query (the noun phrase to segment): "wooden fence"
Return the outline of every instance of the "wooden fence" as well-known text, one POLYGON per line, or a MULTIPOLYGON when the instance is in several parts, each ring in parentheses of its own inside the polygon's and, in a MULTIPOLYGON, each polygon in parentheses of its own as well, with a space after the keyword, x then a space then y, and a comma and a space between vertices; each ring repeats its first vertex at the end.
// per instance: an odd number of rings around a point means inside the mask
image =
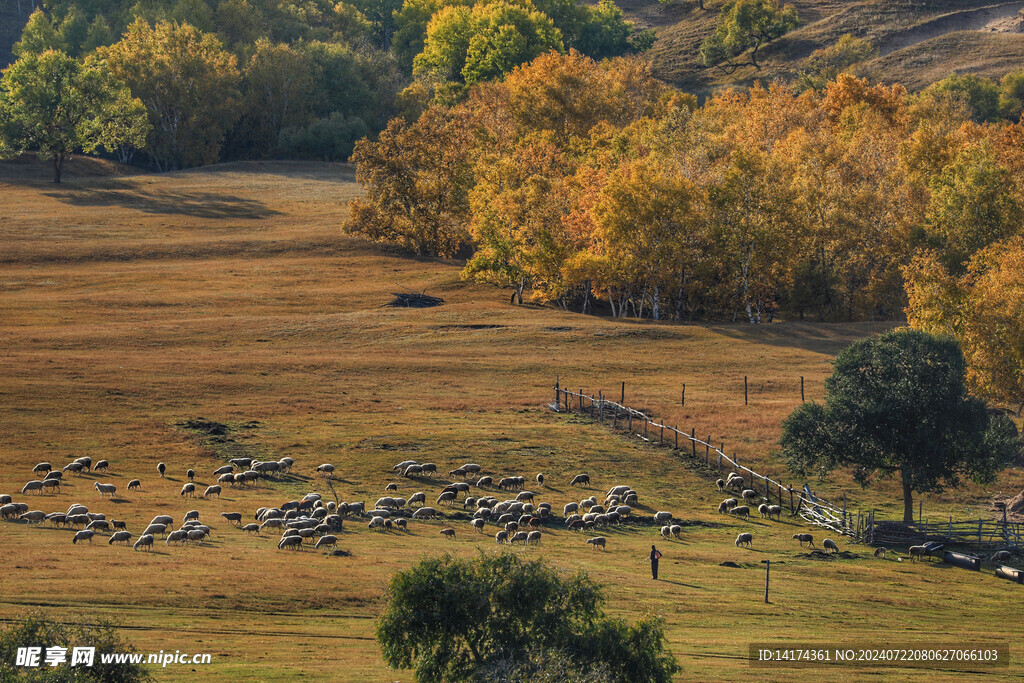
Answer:
POLYGON ((620 428, 642 440, 670 447, 681 454, 688 452, 693 459, 701 460, 720 474, 729 469, 744 478, 745 485, 763 495, 769 504, 777 504, 789 509, 790 516, 799 516, 810 524, 823 527, 839 534, 875 545, 903 546, 933 541, 973 547, 980 550, 1017 549, 1024 547, 1024 524, 983 519, 934 523, 920 522, 913 524, 884 520, 876 520, 874 511, 867 513, 848 511, 845 496, 842 506, 830 503, 814 495, 807 486, 795 489, 740 464, 735 452, 731 457, 724 452, 724 442, 718 447, 711 443, 711 435, 705 440, 698 437, 693 429, 688 433, 673 426, 659 423, 643 412, 607 399, 600 391, 597 396, 586 395, 582 388, 575 392, 561 386, 556 379, 554 410, 580 412, 614 428, 620 428))
POLYGON ((868 515, 864 530, 864 540, 875 545, 888 545, 893 546, 918 544, 933 541, 954 545, 961 545, 983 550, 1020 549, 1024 544, 1024 524, 1002 520, 987 520, 983 519, 955 521, 951 518, 946 521, 934 523, 922 521, 907 525, 900 520, 876 520, 873 510, 868 515))
POLYGON ((705 440, 697 436, 693 429, 688 433, 674 426, 659 423, 643 412, 607 399, 600 391, 597 396, 585 394, 582 388, 575 392, 561 386, 556 379, 555 402, 550 406, 557 411, 573 411, 585 414, 616 429, 620 428, 642 440, 670 447, 680 453, 689 452, 692 458, 700 460, 703 448, 703 460, 708 468, 714 468, 720 475, 728 469, 742 477, 746 486, 762 495, 768 504, 777 504, 788 510, 791 516, 799 516, 809 523, 858 540, 863 538, 865 515, 848 513, 845 500, 841 507, 814 496, 807 486, 796 489, 740 464, 735 453, 731 456, 724 452, 724 442, 719 448, 712 444, 710 435, 705 440))

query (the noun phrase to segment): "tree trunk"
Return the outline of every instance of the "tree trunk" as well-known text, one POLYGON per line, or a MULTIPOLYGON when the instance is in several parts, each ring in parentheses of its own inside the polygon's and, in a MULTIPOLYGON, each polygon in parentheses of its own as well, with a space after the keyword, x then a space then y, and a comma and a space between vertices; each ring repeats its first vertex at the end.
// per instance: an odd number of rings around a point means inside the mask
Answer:
POLYGON ((62 169, 64 158, 64 154, 62 153, 55 156, 53 160, 53 183, 57 184, 61 183, 62 169))
POLYGON ((660 319, 660 309, 659 305, 660 291, 659 287, 656 285, 653 290, 652 301, 652 317, 655 321, 660 319))
POLYGON ((909 475, 904 473, 902 482, 903 486, 904 504, 904 523, 909 524, 913 524, 913 502, 912 498, 913 490, 909 475))

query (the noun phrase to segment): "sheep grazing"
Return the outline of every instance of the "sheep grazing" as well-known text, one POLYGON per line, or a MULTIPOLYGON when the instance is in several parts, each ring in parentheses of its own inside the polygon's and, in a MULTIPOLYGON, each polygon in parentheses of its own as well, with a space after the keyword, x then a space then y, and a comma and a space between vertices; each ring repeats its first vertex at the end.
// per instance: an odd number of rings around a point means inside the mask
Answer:
POLYGON ((133 479, 128 483, 127 488, 129 490, 141 490, 141 481, 138 479, 133 479))
POLYGON ((26 483, 22 490, 23 495, 27 494, 32 491, 36 491, 37 493, 41 493, 43 486, 43 482, 39 480, 34 480, 26 483))
POLYGON ((285 536, 280 541, 278 545, 278 549, 282 549, 290 547, 296 550, 300 550, 304 539, 300 536, 285 536))
POLYGON ((444 528, 439 531, 439 534, 453 540, 456 538, 456 533, 454 529, 450 528, 444 528))
POLYGON ((915 559, 919 557, 924 557, 928 555, 928 551, 927 546, 923 545, 918 545, 914 546, 910 546, 908 549, 912 562, 917 560, 915 559))
POLYGON ((338 540, 336 536, 332 535, 323 535, 315 542, 314 549, 326 548, 330 547, 331 548, 336 549, 338 540))
POLYGON ((444 491, 436 498, 436 503, 446 503, 450 505, 456 500, 457 496, 457 492, 453 491, 444 491))
POLYGON ((97 530, 109 531, 110 525, 108 521, 104 520, 92 520, 86 527, 87 530, 99 531, 97 530))
POLYGON ((528 533, 524 531, 516 532, 509 540, 509 545, 513 545, 517 542, 525 545, 527 541, 528 537, 528 533))
POLYGON ((111 499, 118 488, 114 485, 110 484, 105 484, 98 482, 94 482, 94 488, 100 493, 101 499, 106 493, 111 499))
POLYGON ((163 524, 169 527, 173 525, 173 520, 171 516, 167 515, 158 515, 151 520, 150 524, 163 524))
POLYGON ((493 478, 490 476, 483 476, 478 479, 475 484, 479 488, 492 486, 493 482, 493 478))
POLYGON ((413 519, 428 519, 436 515, 437 515, 437 510, 432 507, 422 507, 415 511, 412 516, 413 519))
POLYGON ((242 469, 249 468, 253 461, 253 458, 247 457, 241 457, 239 458, 230 459, 229 462, 233 465, 242 469))
POLYGON ((823 540, 823 547, 825 551, 830 552, 838 552, 839 549, 836 543, 830 539, 827 538, 823 540))
POLYGON ((755 491, 751 489, 746 489, 742 491, 741 497, 746 501, 753 501, 759 497, 759 494, 755 491))
POLYGON ((194 481, 195 475, 195 471, 191 468, 187 470, 186 474, 187 478, 190 482, 194 481))
POLYGON ((94 534, 94 532, 90 530, 83 530, 77 532, 73 538, 73 544, 76 544, 80 541, 84 542, 88 541, 91 545, 94 534))
POLYGON ((183 523, 192 520, 198 521, 199 517, 199 510, 191 510, 186 512, 183 519, 183 523))
POLYGON ((879 547, 874 550, 874 557, 880 557, 885 559, 887 551, 885 547, 879 547))
POLYGON ((118 543, 123 542, 126 546, 130 540, 132 535, 127 531, 119 531, 112 534, 108 540, 108 545, 113 545, 114 543, 118 543))
POLYGON ((182 545, 188 540, 187 531, 183 529, 170 532, 167 536, 165 543, 169 546, 175 543, 182 545))
POLYGON ((500 530, 495 535, 495 539, 496 543, 501 544, 507 542, 508 536, 508 531, 500 530))
POLYGON ((538 529, 533 531, 528 532, 526 543, 529 544, 539 545, 539 543, 542 537, 542 533, 538 529))
POLYGON ((485 525, 485 521, 480 518, 475 518, 471 520, 470 519, 470 523, 479 533, 483 533, 485 525))
POLYGON ((522 502, 534 500, 534 493, 530 491, 522 491, 516 496, 516 501, 522 502))
POLYGON ((536 477, 536 480, 539 486, 543 487, 544 485, 544 480, 545 478, 543 473, 539 473, 536 477))
POLYGON ((718 512, 721 513, 728 513, 729 509, 729 507, 727 501, 723 501, 719 504, 718 508, 718 512))
POLYGON ((730 514, 741 517, 749 518, 750 514, 750 510, 748 506, 736 506, 730 510, 730 514))
POLYGON ((414 460, 405 460, 395 465, 392 469, 393 472, 400 472, 405 470, 409 466, 418 463, 414 460))
POLYGON ((563 511, 563 516, 568 518, 570 514, 576 513, 579 509, 579 504, 575 502, 570 502, 564 506, 563 511))
POLYGON ((122 530, 126 530, 126 521, 120 521, 111 519, 110 522, 113 529, 122 530))
POLYGON ((160 523, 152 523, 144 530, 143 535, 165 534, 167 530, 167 525, 160 523))
POLYGON ((19 518, 29 523, 34 523, 41 524, 46 518, 46 513, 38 510, 22 513, 19 518))
POLYGON ((758 510, 761 518, 765 518, 768 516, 768 512, 769 506, 763 503, 758 506, 758 510))
POLYGON ((671 535, 671 526, 662 526, 660 532, 661 536, 666 539, 669 539, 671 535))
POLYGON ((207 530, 196 528, 194 528, 187 531, 187 536, 189 541, 198 542, 202 543, 208 534, 207 530))
POLYGON ((385 518, 378 516, 373 516, 368 524, 368 529, 385 529, 385 518))
POLYGON ((602 550, 606 550, 606 538, 598 536, 598 537, 589 538, 586 543, 591 545, 595 551, 599 546, 602 550))
POLYGON ((654 516, 655 522, 660 523, 671 522, 673 518, 673 513, 666 511, 658 511, 654 516))
POLYGON ((102 471, 107 472, 109 468, 109 460, 100 460, 93 466, 92 471, 97 472, 102 471))
POLYGON ((992 554, 990 558, 989 557, 989 562, 995 563, 996 562, 1003 562, 1011 560, 1012 556, 1011 552, 1007 550, 1001 550, 992 554))
POLYGON ((221 494, 222 490, 221 486, 217 485, 214 485, 207 487, 202 496, 207 499, 215 494, 219 498, 221 494))
POLYGON ((585 485, 589 487, 590 485, 590 478, 588 474, 579 474, 574 477, 570 482, 570 486, 585 485))
POLYGON ((402 472, 402 476, 409 478, 415 475, 422 475, 422 466, 419 464, 412 464, 405 468, 406 469, 402 472))
POLYGON ((241 530, 259 535, 260 525, 255 523, 250 523, 241 527, 241 530))
POLYGON ((224 475, 233 473, 234 466, 230 465, 225 465, 214 470, 212 474, 215 476, 219 477, 224 475))
POLYGON ((184 497, 187 496, 195 498, 195 490, 196 488, 194 483, 187 483, 181 488, 180 496, 184 497))
POLYGON ((403 530, 403 531, 407 531, 407 520, 403 518, 398 518, 394 520, 394 526, 403 530))
POLYGON ((62 513, 50 513, 46 518, 55 526, 63 526, 67 524, 67 516, 62 513))
POLYGON ((719 491, 724 491, 725 487, 725 482, 723 479, 719 478, 716 482, 719 491))
POLYGON ((390 483, 385 486, 385 491, 388 492, 397 492, 398 488, 397 484, 395 483, 390 483))
POLYGON ((680 539, 681 529, 681 525, 670 525, 670 532, 676 539, 680 539))
POLYGON ((11 496, 7 494, 2 494, 0 497, 0 505, 11 504, 12 500, 11 496))
POLYGON ((47 473, 52 470, 51 464, 48 462, 41 462, 34 466, 33 470, 33 474, 38 474, 43 472, 47 473))
POLYGON ((809 544, 808 547, 814 547, 813 536, 810 534, 804 533, 799 534, 795 534, 791 537, 795 540, 797 540, 802 548, 803 543, 806 542, 809 544))
POLYGON ((47 489, 52 493, 54 488, 58 492, 60 491, 61 481, 58 479, 52 479, 48 478, 43 480, 42 485, 43 489, 47 489))
POLYGON ((769 505, 767 513, 769 518, 779 522, 782 511, 782 505, 769 505))
POLYGON ((421 506, 425 504, 425 492, 417 492, 412 494, 408 500, 408 505, 410 506, 414 503, 420 503, 421 506))
POLYGON ((237 526, 241 523, 242 517, 241 513, 233 512, 225 512, 220 515, 233 524, 237 526))
POLYGON ((67 464, 62 470, 62 472, 70 472, 74 474, 80 474, 84 468, 82 464, 77 462, 73 462, 67 464))
POLYGON ((751 547, 752 543, 752 533, 740 533, 737 537, 734 544, 738 547, 751 547))
POLYGON ((164 477, 165 475, 166 470, 166 466, 164 462, 159 462, 157 466, 158 471, 161 477, 164 477))

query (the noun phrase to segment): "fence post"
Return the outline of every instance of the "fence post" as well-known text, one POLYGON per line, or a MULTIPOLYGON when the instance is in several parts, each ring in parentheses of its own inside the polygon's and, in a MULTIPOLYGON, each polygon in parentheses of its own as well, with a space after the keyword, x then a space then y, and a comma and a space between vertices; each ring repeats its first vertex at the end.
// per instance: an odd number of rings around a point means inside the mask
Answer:
POLYGON ((770 565, 770 560, 765 560, 766 565, 765 584, 765 591, 764 600, 767 605, 769 602, 769 587, 770 565))
POLYGON ((794 502, 793 497, 793 491, 791 486, 788 486, 790 501, 791 514, 795 514, 794 502))
POLYGON ((626 382, 622 381, 621 386, 621 397, 620 404, 624 405, 625 401, 624 399, 625 387, 625 383, 626 382))
POLYGON ((557 410, 561 403, 561 398, 559 386, 559 379, 556 374, 555 395, 555 406, 557 410))
POLYGON ((681 405, 685 407, 685 394, 686 384, 684 383, 682 387, 681 405))
MULTIPOLYGON (((710 446, 711 435, 708 435, 708 437, 705 446, 706 444, 706 459, 709 458, 709 454, 710 446)), ((719 461, 719 471, 720 469, 720 459, 719 461)))
POLYGON ((748 405, 748 380, 747 376, 744 376, 744 393, 745 405, 748 405))
POLYGON ((644 419, 644 432, 643 437, 644 435, 645 440, 647 440, 648 432, 648 426, 649 420, 646 416, 644 419))
POLYGON ((678 427, 676 427, 675 429, 674 427, 675 437, 675 449, 679 451, 679 434, 678 427))
POLYGON ((801 401, 805 403, 804 382, 804 376, 801 376, 800 379, 801 401))

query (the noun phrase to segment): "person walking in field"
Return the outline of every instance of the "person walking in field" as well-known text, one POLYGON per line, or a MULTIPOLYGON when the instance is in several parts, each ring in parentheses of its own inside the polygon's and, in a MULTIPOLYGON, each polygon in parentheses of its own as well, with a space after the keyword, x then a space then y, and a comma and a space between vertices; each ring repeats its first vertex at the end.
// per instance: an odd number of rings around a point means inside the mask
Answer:
POLYGON ((657 580, 658 576, 658 566, 659 560, 662 555, 653 544, 652 546, 650 556, 651 567, 652 575, 652 579, 657 580))

